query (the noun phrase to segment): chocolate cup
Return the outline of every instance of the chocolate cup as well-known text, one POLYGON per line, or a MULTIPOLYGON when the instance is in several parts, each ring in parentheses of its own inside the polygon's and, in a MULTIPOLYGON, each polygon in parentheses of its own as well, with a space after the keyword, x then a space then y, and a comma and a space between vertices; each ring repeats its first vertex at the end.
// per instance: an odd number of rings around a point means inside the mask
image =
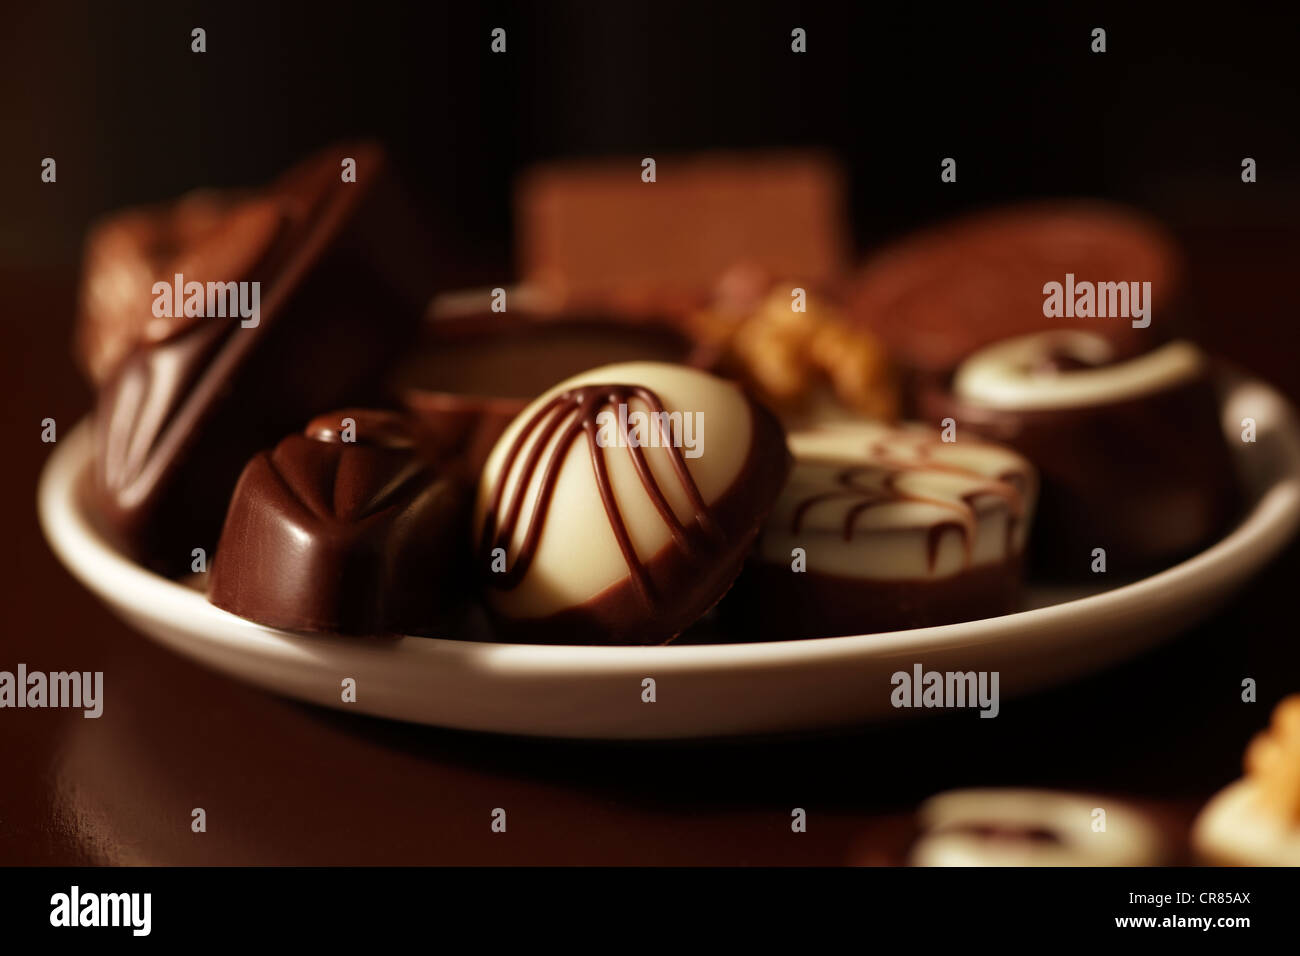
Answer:
POLYGON ((787 640, 887 632, 977 620, 1017 611, 1021 587, 1021 555, 1007 561, 973 567, 944 578, 908 580, 877 580, 830 574, 813 571, 795 572, 788 566, 751 559, 720 608, 730 633, 747 640, 787 640))
POLYGON ((644 564, 657 594, 675 596, 649 616, 630 575, 584 603, 544 617, 516 619, 492 613, 494 629, 504 640, 525 643, 620 645, 656 645, 670 642, 714 607, 735 581, 792 467, 782 428, 774 416, 763 406, 750 402, 754 418, 754 433, 747 459, 730 487, 708 506, 725 542, 694 558, 671 542, 644 564))
POLYGON ((216 606, 266 626, 295 631, 379 635, 445 633, 456 619, 465 587, 470 490, 455 477, 437 477, 415 454, 412 444, 388 441, 392 428, 382 423, 372 445, 364 437, 376 413, 342 411, 337 416, 358 415, 358 442, 349 444, 319 427, 284 438, 272 452, 260 452, 247 464, 236 487, 212 567, 209 600, 216 606))
POLYGON ((260 194, 268 207, 283 210, 284 218, 260 260, 243 275, 219 276, 220 280, 261 282, 261 318, 257 327, 241 327, 239 317, 202 317, 173 322, 161 338, 139 340, 99 390, 96 412, 95 500, 100 515, 126 552, 166 574, 187 571, 193 549, 213 547, 243 462, 316 413, 345 404, 369 402, 381 392, 381 375, 414 337, 430 288, 425 278, 374 252, 377 240, 401 214, 386 179, 384 153, 376 146, 352 144, 332 148, 297 167, 260 194), (351 156, 357 160, 357 183, 339 182, 339 156, 351 156))
POLYGON ((949 416, 956 421, 959 440, 963 429, 1012 447, 1030 460, 1040 471, 1041 489, 1029 547, 1031 572, 1047 578, 1078 579, 1092 576, 1093 548, 1105 548, 1107 573, 1125 576, 1149 572, 1186 556, 1226 530, 1240 510, 1235 471, 1220 422, 1218 397, 1208 372, 1187 383, 1130 400, 1051 410, 1001 410, 963 402, 946 389, 931 389, 920 396, 925 419, 936 423, 949 416))
POLYGON ((669 361, 707 370, 718 362, 717 352, 693 339, 681 323, 668 319, 539 311, 513 311, 506 313, 485 312, 430 320, 425 326, 419 351, 395 372, 392 387, 399 402, 412 414, 420 445, 434 462, 454 464, 471 477, 476 476, 507 425, 537 396, 550 387, 589 368, 631 360, 669 361))

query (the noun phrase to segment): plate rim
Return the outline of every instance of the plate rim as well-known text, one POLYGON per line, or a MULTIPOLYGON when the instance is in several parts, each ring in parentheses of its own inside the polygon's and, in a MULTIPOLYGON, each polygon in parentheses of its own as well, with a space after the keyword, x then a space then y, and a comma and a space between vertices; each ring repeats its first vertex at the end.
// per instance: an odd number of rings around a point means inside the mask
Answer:
MULTIPOLYGON (((120 608, 157 603, 182 607, 250 640, 271 638, 289 646, 316 642, 399 655, 484 654, 527 659, 531 666, 572 666, 577 655, 608 666, 632 665, 652 659, 658 667, 788 663, 823 656, 857 656, 877 650, 930 652, 985 643, 1008 636, 1006 631, 1045 628, 1090 610, 1115 610, 1169 585, 1189 587, 1199 580, 1217 580, 1238 554, 1254 549, 1259 553, 1240 577, 1249 577, 1280 550, 1300 526, 1300 432, 1293 407, 1276 389, 1259 379, 1244 376, 1236 380, 1220 404, 1225 427, 1239 415, 1231 410, 1253 395, 1254 403, 1270 413, 1259 425, 1259 438, 1281 434, 1292 467, 1271 476, 1240 521, 1226 534, 1192 556, 1164 570, 1098 593, 995 617, 909 630, 832 637, 653 646, 620 646, 569 644, 516 644, 443 637, 406 636, 380 641, 365 637, 284 631, 259 625, 213 606, 201 592, 144 568, 113 547, 87 516, 79 487, 90 464, 93 422, 87 415, 57 445, 41 471, 37 491, 39 520, 49 545, 68 571, 98 598, 120 608), (131 603, 111 590, 112 582, 124 582, 137 597, 131 603)), ((211 636, 207 639, 230 645, 230 638, 211 636)))

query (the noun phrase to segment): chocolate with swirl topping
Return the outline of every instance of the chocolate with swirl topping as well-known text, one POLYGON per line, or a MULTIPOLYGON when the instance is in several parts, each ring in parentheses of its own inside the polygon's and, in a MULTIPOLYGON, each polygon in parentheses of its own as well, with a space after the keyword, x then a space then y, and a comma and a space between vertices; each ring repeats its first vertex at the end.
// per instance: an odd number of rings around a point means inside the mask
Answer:
POLYGON ((707 611, 730 586, 790 467, 783 436, 775 420, 734 385, 693 369, 657 363, 627 363, 583 373, 545 394, 519 416, 502 437, 484 469, 477 512, 479 567, 503 637, 539 642, 644 644, 668 641, 707 611), (637 439, 625 421, 635 412, 676 427, 654 428, 637 439), (686 416, 699 416, 698 446, 687 451, 679 440, 686 416))
POLYGON ((971 439, 946 444, 930 429, 867 424, 821 427, 791 434, 789 443, 798 463, 765 528, 759 544, 728 606, 738 619, 773 636, 810 637, 904 629, 993 616, 1013 610, 1019 586, 1020 563, 1036 496, 1037 481, 1031 465, 1008 449, 971 439))
POLYGON ((1006 340, 981 350, 960 365, 948 386, 932 388, 922 396, 922 410, 928 420, 956 419, 959 429, 1007 444, 1034 462, 1042 477, 1043 493, 1030 552, 1037 573, 1060 578, 1092 578, 1097 548, 1105 550, 1108 575, 1142 574, 1181 558, 1225 530, 1237 509, 1235 477, 1220 417, 1212 362, 1188 341, 1173 341, 1127 359, 1105 337, 1093 332, 1061 329, 1006 340))

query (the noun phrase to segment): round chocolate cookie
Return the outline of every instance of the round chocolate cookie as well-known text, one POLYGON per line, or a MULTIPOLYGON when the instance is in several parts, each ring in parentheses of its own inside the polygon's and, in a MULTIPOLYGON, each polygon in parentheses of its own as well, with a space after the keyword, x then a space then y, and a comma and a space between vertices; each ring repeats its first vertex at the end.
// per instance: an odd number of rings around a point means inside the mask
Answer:
POLYGON ((1095 328, 1100 322, 1117 350, 1128 355, 1145 349, 1153 337, 1149 329, 1136 329, 1124 318, 1045 319, 1044 286, 1051 282, 1063 283, 1068 273, 1082 282, 1151 282, 1150 312, 1157 328, 1166 328, 1166 318, 1179 307, 1181 269, 1176 248, 1162 229, 1129 209, 1104 203, 1078 201, 1022 205, 992 210, 917 232, 882 248, 868 260, 856 279, 849 303, 853 316, 880 335, 902 364, 924 372, 948 372, 974 350, 1001 339, 1043 329, 1046 324, 1095 328))
POLYGON ((522 411, 501 437, 483 469, 475 514, 477 565, 501 635, 511 640, 553 643, 656 644, 670 640, 711 608, 731 585, 789 471, 789 456, 777 421, 734 384, 690 368, 659 363, 626 363, 591 370, 555 386, 522 411))

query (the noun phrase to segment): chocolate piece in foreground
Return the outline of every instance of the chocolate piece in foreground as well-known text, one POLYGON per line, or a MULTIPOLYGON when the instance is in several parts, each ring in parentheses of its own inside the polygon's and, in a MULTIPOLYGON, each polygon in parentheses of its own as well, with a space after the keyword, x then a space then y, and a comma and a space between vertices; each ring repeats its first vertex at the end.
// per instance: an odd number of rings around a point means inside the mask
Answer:
POLYGON ((394 413, 347 408, 318 418, 303 433, 288 436, 271 451, 258 453, 246 466, 233 495, 212 568, 209 599, 216 606, 263 625, 288 630, 367 634, 431 633, 445 630, 456 612, 467 555, 464 548, 470 502, 468 488, 455 479, 435 476, 414 451, 413 436, 405 419, 394 413))
POLYGON ((418 347, 392 375, 394 391, 416 420, 419 440, 434 460, 458 460, 469 474, 475 475, 506 426, 527 404, 547 389, 587 369, 627 361, 674 362, 707 369, 713 354, 691 338, 680 324, 668 319, 608 314, 587 314, 555 309, 521 287, 506 290, 509 312, 491 312, 492 290, 482 289, 437 296, 418 347))
POLYGON ((1222 866, 1254 865, 1265 866, 1300 866, 1300 693, 1282 699, 1273 713, 1271 725, 1253 739, 1244 757, 1246 775, 1213 797, 1194 823, 1192 840, 1201 862, 1222 866))
POLYGON ((594 369, 554 387, 524 410, 503 434, 484 467, 475 514, 478 568, 503 638, 550 643, 659 644, 672 639, 711 608, 732 583, 790 468, 781 426, 736 385, 697 370, 660 363, 630 363, 594 369))
MULTIPOLYGON (((101 386, 96 409, 96 490, 98 511, 123 546, 136 557, 166 572, 188 569, 193 548, 213 546, 241 466, 249 457, 324 409, 366 400, 380 385, 379 375, 414 335, 429 292, 426 265, 407 262, 417 246, 407 242, 391 256, 377 252, 406 218, 386 179, 384 154, 378 147, 358 144, 335 147, 298 166, 265 190, 232 205, 221 222, 206 229, 204 242, 179 250, 167 262, 187 262, 184 282, 202 282, 209 293, 201 311, 221 313, 155 319, 146 329, 115 327, 105 312, 102 334, 112 341, 131 340, 133 349, 101 386), (255 326, 229 308, 210 310, 215 283, 244 283, 250 301, 254 282, 259 283, 259 313, 255 326), (340 181, 341 156, 356 159, 357 182, 340 181)), ((151 223, 164 245, 184 236, 163 216, 151 223)), ((155 278, 171 284, 174 276, 164 273, 155 278)))
POLYGON ((1235 477, 1206 356, 1189 342, 1175 341, 1133 358, 1122 359, 1109 339, 1094 333, 1062 330, 1015 338, 983 349, 960 366, 948 390, 935 390, 922 397, 927 420, 956 419, 957 428, 1008 444, 1035 463, 1042 477, 1042 494, 1030 550, 1034 570, 1062 577, 1090 578, 1096 548, 1105 549, 1107 574, 1139 574, 1184 556, 1225 529, 1238 506, 1235 477))
POLYGON ((914 866, 1155 866, 1167 861, 1168 845, 1157 824, 1139 809, 1111 798, 1041 790, 995 789, 952 790, 927 799, 917 811, 922 831, 909 860, 914 866), (1093 830, 1093 810, 1098 806, 1106 809, 1106 830, 1093 830))
POLYGON ((1033 204, 994 210, 923 230, 883 247, 868 260, 854 283, 849 309, 856 319, 880 335, 901 363, 925 373, 947 373, 970 353, 997 340, 1054 327, 1084 327, 1108 336, 1122 355, 1143 351, 1156 340, 1157 330, 1166 330, 1182 304, 1179 255, 1170 238, 1157 226, 1129 209, 1104 203, 1079 201, 1033 204), (1135 328, 1127 318, 1045 319, 1043 285, 1064 282, 1067 272, 1087 282, 1151 282, 1151 328, 1135 328))
POLYGON ((834 161, 817 153, 785 152, 732 154, 723 152, 658 157, 654 183, 642 182, 642 157, 547 164, 532 168, 521 178, 516 195, 520 275, 530 284, 547 291, 565 308, 602 307, 624 312, 676 312, 707 305, 718 276, 736 264, 750 265, 780 277, 798 276, 816 285, 837 280, 847 264, 850 242, 843 211, 848 208, 842 171, 834 161))
POLYGON ((792 639, 893 631, 990 617, 1015 611, 1020 588, 1021 562, 1037 492, 1033 466, 1010 450, 972 439, 946 443, 931 429, 863 424, 821 427, 789 434, 788 444, 797 462, 742 576, 724 604, 727 616, 755 638, 792 639))

